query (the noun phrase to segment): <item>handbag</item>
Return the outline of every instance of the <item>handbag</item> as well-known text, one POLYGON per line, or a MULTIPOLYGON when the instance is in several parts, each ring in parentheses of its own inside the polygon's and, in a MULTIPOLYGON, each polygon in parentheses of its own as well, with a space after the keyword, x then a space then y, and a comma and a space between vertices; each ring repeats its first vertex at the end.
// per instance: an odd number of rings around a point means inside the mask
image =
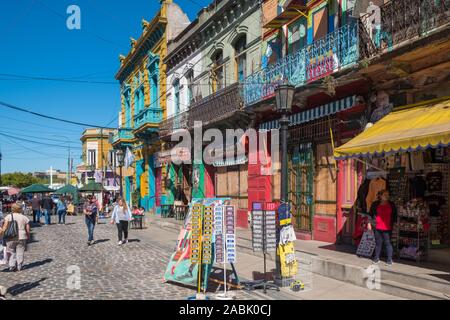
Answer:
POLYGON ((357 249, 357 256, 362 257, 368 257, 368 258, 372 257, 374 250, 375 250, 376 242, 373 230, 366 230, 363 234, 361 240, 357 249))
POLYGON ((8 227, 4 233, 4 238, 8 240, 10 240, 18 237, 19 232, 18 231, 18 225, 16 221, 14 220, 13 215, 11 212, 11 223, 9 223, 8 227))

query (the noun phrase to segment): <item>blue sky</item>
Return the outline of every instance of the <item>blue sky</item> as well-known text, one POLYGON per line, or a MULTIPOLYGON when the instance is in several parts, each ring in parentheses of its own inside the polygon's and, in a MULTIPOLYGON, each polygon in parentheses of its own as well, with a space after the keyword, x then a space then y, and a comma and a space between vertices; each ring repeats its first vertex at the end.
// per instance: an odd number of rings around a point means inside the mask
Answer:
MULTIPOLYGON (((106 82, 115 82, 114 76, 119 66, 119 55, 129 53, 129 37, 139 38, 141 31, 141 19, 151 20, 159 8, 159 0, 15 0, 0 2, 0 101, 45 114, 84 123, 117 126, 117 118, 120 107, 119 84, 74 83, 24 79, 17 76, 58 78, 106 82), (81 30, 70 30, 66 28, 67 8, 74 3, 81 8, 81 30)), ((70 143, 75 164, 80 162, 81 150, 80 135, 85 128, 44 119, 16 111, 0 106, 0 149, 3 155, 2 173, 19 171, 28 172, 45 170, 51 166, 65 171, 67 167, 67 150, 66 146, 70 143), (57 145, 49 146, 12 138, 10 136, 57 145)), ((209 4, 211 0, 180 0, 175 2, 180 5, 192 21, 201 7, 209 4)))

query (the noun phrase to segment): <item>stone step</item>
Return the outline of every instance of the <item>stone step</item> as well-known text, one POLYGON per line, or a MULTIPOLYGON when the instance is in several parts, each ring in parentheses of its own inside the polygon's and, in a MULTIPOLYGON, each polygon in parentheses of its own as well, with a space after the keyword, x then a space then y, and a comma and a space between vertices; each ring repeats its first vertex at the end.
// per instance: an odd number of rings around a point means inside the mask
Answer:
POLYGON ((394 281, 398 283, 408 284, 408 285, 427 290, 439 292, 450 295, 450 282, 445 280, 437 279, 434 275, 433 277, 425 275, 412 275, 389 270, 382 270, 381 275, 382 279, 385 279, 389 281, 394 281))
POLYGON ((381 291, 394 296, 403 297, 407 299, 418 300, 450 300, 450 296, 446 296, 445 294, 441 292, 433 291, 399 282, 388 280, 382 280, 381 285, 381 291))
MULTIPOLYGON (((419 275, 414 275, 381 269, 381 291, 387 294, 410 299, 450 299, 450 282, 444 280, 430 279, 430 277, 419 275)), ((367 282, 368 276, 365 268, 358 266, 346 264, 319 256, 311 253, 297 250, 297 256, 299 260, 307 261, 311 261, 311 270, 313 273, 341 281, 348 282, 363 287, 367 287, 367 282)), ((249 254, 263 258, 262 252, 253 252, 251 239, 238 236, 236 244, 240 252, 249 254)), ((169 221, 157 220, 156 224, 173 232, 178 232, 180 229, 180 225, 169 221)), ((271 261, 275 260, 275 253, 267 254, 266 258, 271 261)))

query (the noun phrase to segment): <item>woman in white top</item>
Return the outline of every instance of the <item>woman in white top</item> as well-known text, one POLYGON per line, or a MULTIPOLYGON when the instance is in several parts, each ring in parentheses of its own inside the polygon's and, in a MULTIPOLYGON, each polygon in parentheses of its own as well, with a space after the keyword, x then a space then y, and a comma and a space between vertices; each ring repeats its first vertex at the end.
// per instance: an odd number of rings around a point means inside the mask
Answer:
POLYGON ((131 212, 125 201, 120 197, 117 203, 113 210, 111 218, 111 224, 116 224, 118 231, 118 241, 119 239, 118 245, 124 244, 128 242, 128 228, 129 222, 132 218, 131 212), (125 239, 122 241, 122 237, 125 239))

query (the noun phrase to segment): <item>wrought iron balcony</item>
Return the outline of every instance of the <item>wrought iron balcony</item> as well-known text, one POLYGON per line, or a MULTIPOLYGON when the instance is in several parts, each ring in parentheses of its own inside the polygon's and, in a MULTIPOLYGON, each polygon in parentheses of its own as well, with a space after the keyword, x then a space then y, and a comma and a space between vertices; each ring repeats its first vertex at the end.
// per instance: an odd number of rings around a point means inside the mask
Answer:
POLYGON ((188 113, 189 112, 185 111, 178 114, 176 114, 164 120, 160 123, 160 127, 159 132, 160 137, 165 137, 169 136, 177 130, 180 129, 187 128, 188 113))
POLYGON ((161 122, 163 117, 163 113, 162 109, 159 109, 147 107, 139 112, 134 118, 135 126, 135 128, 139 128, 146 124, 153 125, 157 125, 161 122))
MULTIPOLYGON (((395 0, 382 5, 380 9, 381 22, 379 28, 375 27, 370 31, 376 47, 380 50, 391 49, 395 46, 405 41, 411 40, 417 37, 425 36, 432 30, 449 23, 450 21, 450 0, 395 0)), ((365 16, 365 20, 371 20, 371 16, 365 16)))
POLYGON ((201 121, 204 127, 217 122, 231 118, 234 115, 239 111, 243 111, 243 102, 240 91, 240 83, 235 83, 231 85, 219 90, 215 93, 210 95, 191 105, 189 109, 165 120, 161 124, 159 134, 161 138, 170 136, 178 129, 193 129, 195 121, 201 121))
POLYGON ((237 112, 243 109, 243 103, 240 91, 240 83, 234 83, 199 101, 193 104, 189 110, 187 125, 190 128, 194 127, 194 121, 201 121, 204 127, 212 123, 220 121, 228 118, 237 112))
POLYGON ((281 59, 276 63, 268 66, 254 73, 245 79, 243 85, 243 93, 246 105, 251 105, 274 95, 274 89, 278 84, 286 81, 294 86, 298 87, 319 79, 356 63, 360 57, 360 50, 365 51, 364 45, 360 46, 360 23, 353 23, 344 26, 327 35, 326 37, 316 41, 300 50, 281 59))
POLYGON ((134 138, 134 136, 132 132, 133 129, 129 128, 120 128, 113 134, 112 145, 115 147, 121 147, 124 145, 131 144, 131 143, 134 138))

